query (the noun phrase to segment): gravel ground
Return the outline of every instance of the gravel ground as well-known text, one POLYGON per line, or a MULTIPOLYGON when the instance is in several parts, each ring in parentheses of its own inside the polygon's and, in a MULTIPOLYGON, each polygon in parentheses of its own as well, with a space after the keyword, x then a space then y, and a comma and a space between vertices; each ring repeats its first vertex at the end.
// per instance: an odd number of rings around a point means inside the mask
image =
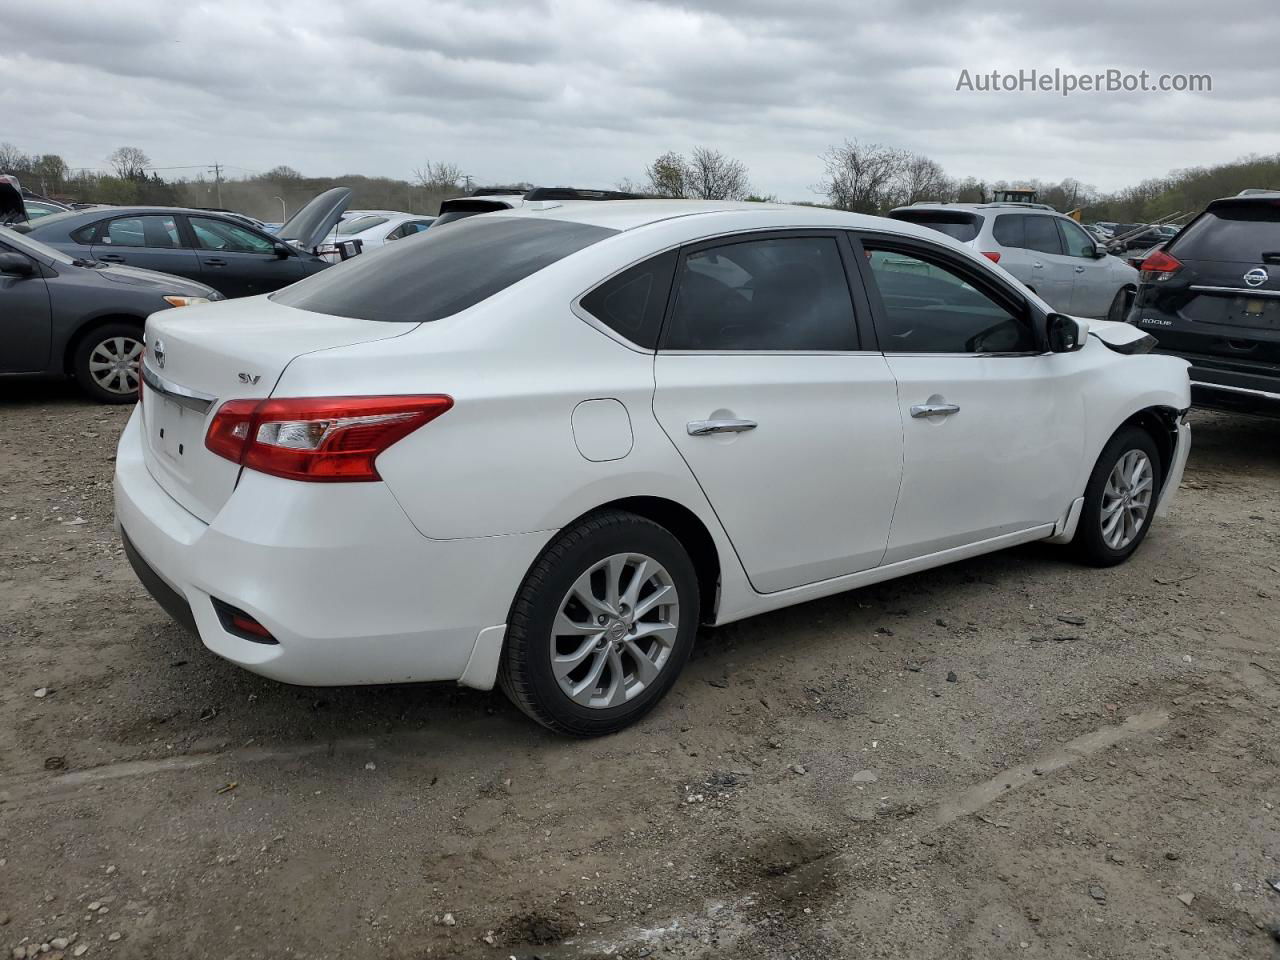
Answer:
POLYGON ((110 479, 114 443, 128 411, 86 404, 68 385, 8 381, 0 391, 0 947, 47 957, 540 958, 1125 957, 1278 957, 1269 928, 1280 920, 1280 897, 1266 882, 1280 876, 1280 753, 1271 720, 1280 706, 1280 507, 1280 423, 1208 413, 1195 416, 1195 447, 1178 503, 1129 564, 1110 571, 1077 568, 1052 546, 1024 547, 705 632, 683 680, 647 722, 609 739, 571 743, 538 730, 497 695, 440 686, 304 689, 266 682, 215 658, 168 620, 133 578, 112 530, 110 479))

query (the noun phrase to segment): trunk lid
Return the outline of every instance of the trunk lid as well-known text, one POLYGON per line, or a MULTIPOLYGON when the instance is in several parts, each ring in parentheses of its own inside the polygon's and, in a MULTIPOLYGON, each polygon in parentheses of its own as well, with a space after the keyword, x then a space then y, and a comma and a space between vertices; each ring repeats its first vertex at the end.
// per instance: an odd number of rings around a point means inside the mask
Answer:
POLYGON ((142 395, 146 464, 154 479, 183 507, 206 523, 211 522, 234 490, 241 467, 209 451, 204 444, 210 420, 222 402, 232 399, 268 397, 291 360, 303 354, 398 336, 413 330, 417 324, 392 324, 313 313, 275 303, 266 297, 255 297, 202 306, 169 310, 153 315, 147 323, 142 395))

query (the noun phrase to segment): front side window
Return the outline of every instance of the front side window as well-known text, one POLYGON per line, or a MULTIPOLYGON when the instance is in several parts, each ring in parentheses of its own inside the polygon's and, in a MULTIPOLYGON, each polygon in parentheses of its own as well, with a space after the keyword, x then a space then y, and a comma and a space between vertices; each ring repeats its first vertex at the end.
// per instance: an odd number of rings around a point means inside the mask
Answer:
POLYGON ((453 223, 449 230, 431 230, 411 244, 393 243, 374 256, 361 256, 339 263, 271 295, 274 302, 314 312, 372 321, 418 323, 433 321, 461 312, 558 261, 618 232, 612 229, 564 220, 541 220, 505 217, 485 217, 453 223))
POLYGON ((684 257, 677 272, 675 301, 662 342, 663 349, 719 352, 750 351, 826 352, 858 349, 854 309, 837 240, 831 237, 779 237, 739 242, 693 252, 684 257))
POLYGON ((177 225, 173 216, 148 215, 146 216, 122 217, 111 220, 101 227, 96 242, 116 246, 164 248, 173 248, 181 246, 177 225))
POLYGON ((925 255, 867 245, 868 261, 884 308, 879 331, 880 346, 885 353, 940 354, 1026 353, 1036 351, 1035 337, 1025 316, 970 281, 966 275, 941 259, 930 259, 925 255))
POLYGON ((1071 222, 1061 219, 1055 219, 1060 231, 1065 254, 1072 257, 1093 259, 1096 246, 1094 241, 1085 230, 1071 222))
POLYGON ((209 251, 241 253, 270 254, 274 249, 274 243, 248 229, 228 222, 205 217, 191 216, 189 221, 196 238, 197 244, 201 249, 209 251))

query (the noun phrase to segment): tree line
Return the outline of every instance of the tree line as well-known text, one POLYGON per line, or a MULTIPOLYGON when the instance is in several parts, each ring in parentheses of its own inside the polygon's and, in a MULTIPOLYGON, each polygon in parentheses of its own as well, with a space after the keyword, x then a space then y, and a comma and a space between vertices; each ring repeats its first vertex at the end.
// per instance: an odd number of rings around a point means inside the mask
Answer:
MULTIPOLYGON (((1184 169, 1107 194, 1070 177, 1053 183, 1034 179, 1016 181, 951 178, 939 163, 924 155, 881 144, 847 140, 828 149, 819 158, 824 174, 812 190, 826 201, 820 205, 862 213, 883 214, 897 206, 923 201, 985 202, 1001 189, 1026 186, 1037 190, 1039 200, 1065 212, 1080 209, 1086 221, 1148 222, 1180 213, 1196 213, 1212 200, 1247 188, 1280 186, 1280 154, 1244 157, 1228 163, 1184 169)), ((358 175, 307 177, 290 166, 279 166, 265 172, 227 179, 204 171, 193 177, 164 179, 143 150, 125 145, 111 154, 106 170, 73 170, 58 154, 27 154, 8 143, 0 143, 0 172, 16 175, 27 188, 51 197, 97 203, 167 205, 232 209, 269 221, 282 221, 319 192, 339 183, 353 188, 352 206, 359 209, 389 209, 433 215, 443 200, 465 194, 473 185, 456 163, 425 161, 410 180, 358 175)), ((770 201, 778 198, 755 191, 746 164, 711 147, 697 146, 687 155, 669 150, 656 158, 635 178, 622 178, 615 187, 649 197, 770 201)), ((501 185, 520 190, 530 183, 501 185)))

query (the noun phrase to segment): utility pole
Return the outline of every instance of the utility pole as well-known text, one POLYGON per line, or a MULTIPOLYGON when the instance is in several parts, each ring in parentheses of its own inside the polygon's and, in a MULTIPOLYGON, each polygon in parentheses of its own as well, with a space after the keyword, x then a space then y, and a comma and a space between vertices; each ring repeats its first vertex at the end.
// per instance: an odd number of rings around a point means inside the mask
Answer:
POLYGON ((466 193, 470 194, 472 187, 472 183, 473 179, 472 175, 467 174, 463 175, 465 183, 465 189, 466 193))
POLYGON ((216 163, 208 170, 215 175, 216 195, 216 205, 220 208, 223 206, 221 192, 221 165, 216 163))

